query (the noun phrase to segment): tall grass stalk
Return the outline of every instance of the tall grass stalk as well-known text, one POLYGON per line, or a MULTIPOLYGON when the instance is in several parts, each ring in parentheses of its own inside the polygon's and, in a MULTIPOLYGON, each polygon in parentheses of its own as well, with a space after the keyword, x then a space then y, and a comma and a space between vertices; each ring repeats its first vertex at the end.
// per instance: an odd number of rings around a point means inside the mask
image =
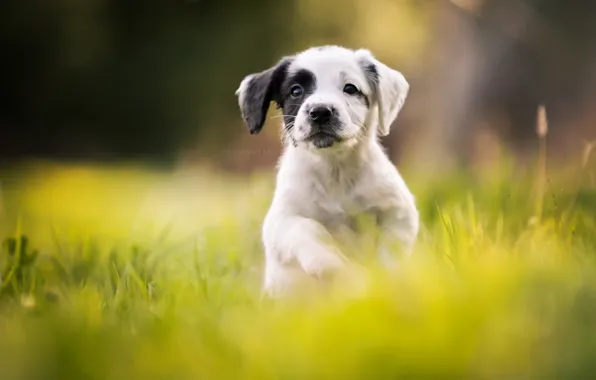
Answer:
POLYGON ((548 122, 545 105, 540 105, 537 110, 536 129, 538 140, 538 154, 537 173, 535 189, 535 200, 534 217, 537 223, 541 223, 544 204, 544 197, 546 189, 547 157, 547 143, 546 139, 548 134, 548 122))

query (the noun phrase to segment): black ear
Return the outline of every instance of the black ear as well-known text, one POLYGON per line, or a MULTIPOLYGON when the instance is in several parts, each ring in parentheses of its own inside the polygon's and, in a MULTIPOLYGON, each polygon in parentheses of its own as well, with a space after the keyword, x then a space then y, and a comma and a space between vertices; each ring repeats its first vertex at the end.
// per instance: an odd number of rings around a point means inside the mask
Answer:
POLYGON ((260 132, 265 122, 267 113, 271 102, 276 101, 280 107, 282 101, 280 92, 281 86, 286 76, 288 68, 292 59, 287 57, 280 61, 277 65, 269 69, 259 73, 249 75, 243 79, 236 93, 243 118, 249 129, 251 134, 256 134, 260 132))

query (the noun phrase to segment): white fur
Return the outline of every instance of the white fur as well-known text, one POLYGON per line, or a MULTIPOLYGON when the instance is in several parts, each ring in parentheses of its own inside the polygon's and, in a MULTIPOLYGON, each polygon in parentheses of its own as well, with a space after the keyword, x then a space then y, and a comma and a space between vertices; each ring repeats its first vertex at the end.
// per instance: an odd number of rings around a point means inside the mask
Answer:
MULTIPOLYGON (((315 74, 317 86, 315 92, 305 99, 290 131, 296 144, 286 141, 279 165, 274 198, 264 221, 262 232, 266 259, 264 285, 265 293, 273 297, 283 295, 302 284, 302 279, 319 278, 328 273, 335 273, 351 266, 335 244, 350 228, 349 222, 353 217, 368 211, 375 211, 379 218, 380 245, 379 255, 389 258, 392 244, 398 243, 406 252, 410 253, 418 233, 419 219, 414 198, 394 165, 390 162, 378 140, 377 134, 386 135, 404 103, 409 87, 403 75, 378 61, 366 50, 351 50, 339 47, 312 48, 295 56, 287 72, 306 68, 315 74), (317 101, 335 106, 344 127, 339 133, 344 140, 328 148, 318 149, 305 139, 310 127, 302 108, 306 109, 317 101), (369 107, 342 92, 343 87, 348 81, 356 86, 372 100, 369 107), (362 62, 374 63, 379 75, 378 89, 369 83, 362 69, 362 62)), ((236 92, 241 100, 248 82, 249 75, 236 92)))

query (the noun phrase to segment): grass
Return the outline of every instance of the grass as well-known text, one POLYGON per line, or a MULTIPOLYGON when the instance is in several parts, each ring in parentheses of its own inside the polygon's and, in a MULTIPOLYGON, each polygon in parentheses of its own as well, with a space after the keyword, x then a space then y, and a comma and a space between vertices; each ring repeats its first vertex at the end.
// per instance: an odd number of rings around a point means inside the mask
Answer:
POLYGON ((132 168, 105 168, 41 165, 1 173, 0 232, 5 239, 0 258, 0 379, 370 379, 589 379, 596 373, 596 192, 592 171, 582 167, 581 181, 555 175, 538 186, 540 204, 537 210, 534 176, 504 167, 481 178, 454 174, 432 179, 405 174, 418 200, 424 226, 415 254, 393 276, 371 267, 366 295, 355 297, 345 293, 313 294, 308 299, 276 304, 259 301, 261 264, 260 225, 274 189, 270 174, 234 179, 198 169, 190 173, 173 175, 132 168))

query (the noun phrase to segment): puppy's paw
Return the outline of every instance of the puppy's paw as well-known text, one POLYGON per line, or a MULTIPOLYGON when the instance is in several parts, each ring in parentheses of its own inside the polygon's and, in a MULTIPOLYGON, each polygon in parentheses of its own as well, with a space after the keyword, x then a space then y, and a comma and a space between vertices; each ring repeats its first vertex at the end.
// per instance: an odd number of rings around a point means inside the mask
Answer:
POLYGON ((301 260, 301 264, 303 269, 307 274, 320 280, 331 280, 339 273, 347 269, 347 263, 340 255, 328 250, 319 250, 314 252, 313 252, 301 260))

